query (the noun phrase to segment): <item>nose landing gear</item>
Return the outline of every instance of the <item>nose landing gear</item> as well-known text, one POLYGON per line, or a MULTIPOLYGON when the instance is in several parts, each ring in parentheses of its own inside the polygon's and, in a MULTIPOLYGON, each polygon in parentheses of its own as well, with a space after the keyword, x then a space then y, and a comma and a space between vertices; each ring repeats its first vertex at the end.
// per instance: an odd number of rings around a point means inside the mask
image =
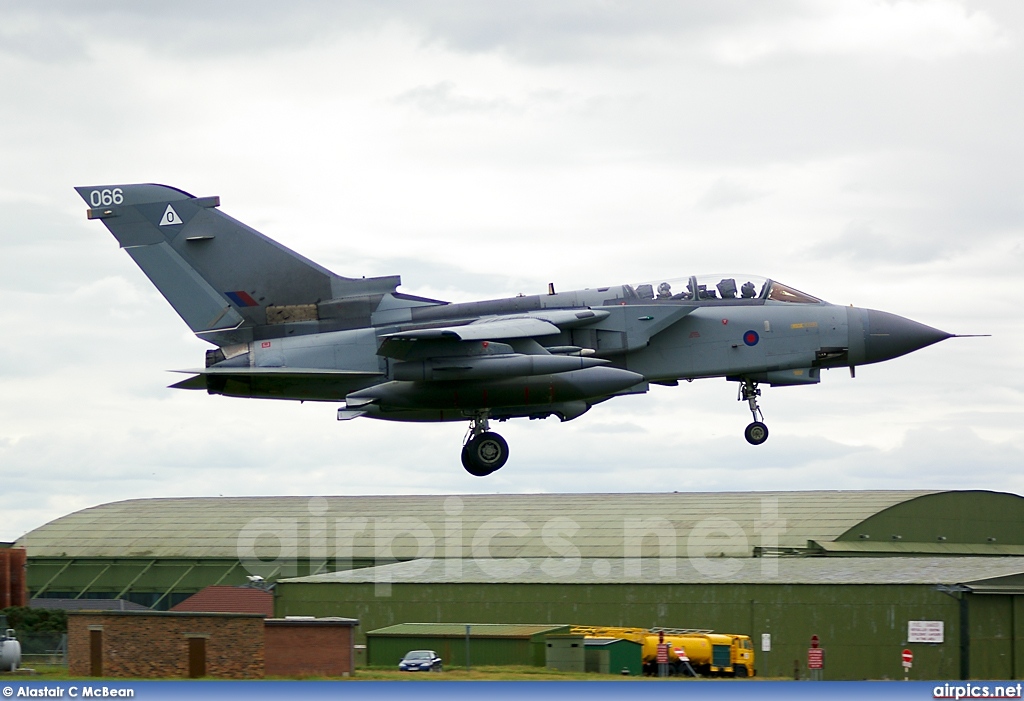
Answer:
POLYGON ((461 454, 462 465, 472 475, 479 477, 489 475, 502 467, 507 461, 509 454, 509 449, 506 441, 498 434, 489 430, 489 422, 486 414, 482 414, 473 418, 461 454))
POLYGON ((739 391, 738 401, 747 401, 754 420, 746 428, 744 432, 745 439, 752 445, 760 445, 768 439, 768 428, 763 422, 763 416, 756 399, 762 394, 755 381, 745 379, 740 386, 739 391))

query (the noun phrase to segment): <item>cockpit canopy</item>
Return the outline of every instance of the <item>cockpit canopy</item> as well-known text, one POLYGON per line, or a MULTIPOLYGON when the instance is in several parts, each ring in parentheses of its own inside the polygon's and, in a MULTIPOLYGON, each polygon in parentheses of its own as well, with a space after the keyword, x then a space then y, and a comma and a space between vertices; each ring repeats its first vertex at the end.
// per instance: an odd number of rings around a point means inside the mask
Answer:
POLYGON ((822 300, 772 280, 758 276, 708 274, 668 280, 657 283, 643 283, 630 288, 640 299, 659 300, 675 300, 690 301, 744 299, 809 304, 822 304, 822 300))

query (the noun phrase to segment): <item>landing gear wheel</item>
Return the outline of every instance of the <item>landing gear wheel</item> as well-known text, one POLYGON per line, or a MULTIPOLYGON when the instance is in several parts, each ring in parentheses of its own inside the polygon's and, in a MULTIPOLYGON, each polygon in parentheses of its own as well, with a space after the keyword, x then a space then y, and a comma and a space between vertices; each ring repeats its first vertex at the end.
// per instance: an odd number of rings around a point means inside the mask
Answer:
POLYGON ((461 457, 463 466, 470 474, 480 477, 488 475, 501 468, 507 461, 509 454, 508 446, 505 440, 497 433, 486 431, 472 437, 463 447, 461 457))
POLYGON ((745 437, 748 442, 753 445, 759 445, 765 442, 768 437, 768 429, 766 425, 758 420, 748 425, 744 432, 745 437))
POLYGON ((491 472, 488 468, 477 465, 472 459, 469 450, 468 444, 462 448, 461 455, 461 461, 463 466, 468 473, 474 476, 479 477, 487 476, 491 472))
POLYGON ((745 439, 752 445, 760 445, 768 439, 768 428, 763 422, 763 416, 756 399, 762 394, 756 382, 745 378, 740 386, 738 400, 747 402, 754 421, 748 425, 744 432, 745 439))

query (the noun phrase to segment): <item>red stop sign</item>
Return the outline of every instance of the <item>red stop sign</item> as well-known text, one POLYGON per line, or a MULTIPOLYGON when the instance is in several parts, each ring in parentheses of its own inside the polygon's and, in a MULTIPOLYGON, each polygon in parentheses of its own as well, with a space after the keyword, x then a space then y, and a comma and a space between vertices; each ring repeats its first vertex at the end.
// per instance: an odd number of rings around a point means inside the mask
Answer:
POLYGON ((902 652, 902 660, 904 664, 908 666, 912 664, 913 660, 913 655, 912 651, 908 649, 904 649, 902 652))
POLYGON ((816 634, 811 636, 810 643, 812 648, 818 648, 820 643, 819 637, 816 634))

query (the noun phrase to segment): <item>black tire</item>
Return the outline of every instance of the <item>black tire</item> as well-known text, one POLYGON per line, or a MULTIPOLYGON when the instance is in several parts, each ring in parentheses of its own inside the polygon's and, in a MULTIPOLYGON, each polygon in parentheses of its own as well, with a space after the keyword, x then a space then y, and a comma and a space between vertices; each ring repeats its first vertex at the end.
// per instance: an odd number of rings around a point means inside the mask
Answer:
POLYGON ((764 423, 756 421, 747 426, 744 433, 745 439, 752 445, 759 445, 765 442, 768 437, 768 428, 764 423))
POLYGON ((507 462, 509 451, 507 443, 499 434, 492 432, 483 432, 469 440, 462 450, 461 458, 464 468, 472 475, 480 477, 488 475, 499 469, 507 462))
POLYGON ((461 456, 461 462, 466 471, 470 474, 477 477, 482 477, 487 475, 491 472, 485 468, 483 468, 475 464, 471 459, 467 443, 467 446, 462 447, 461 456))
POLYGON ((734 669, 734 676, 739 678, 748 677, 748 672, 746 665, 736 665, 734 669))

